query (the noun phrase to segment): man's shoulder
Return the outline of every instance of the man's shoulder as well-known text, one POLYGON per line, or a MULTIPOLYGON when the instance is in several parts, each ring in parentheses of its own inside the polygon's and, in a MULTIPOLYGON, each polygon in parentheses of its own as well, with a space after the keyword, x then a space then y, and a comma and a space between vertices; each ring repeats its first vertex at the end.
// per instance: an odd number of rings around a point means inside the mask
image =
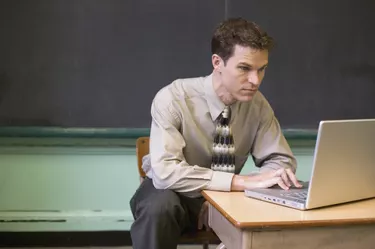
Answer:
POLYGON ((269 102, 265 96, 261 91, 257 91, 253 99, 252 104, 253 105, 261 111, 272 111, 272 108, 269 102))
POLYGON ((161 88, 156 94, 153 101, 164 101, 162 102, 171 101, 179 101, 188 99, 193 97, 202 95, 204 92, 204 87, 203 83, 207 76, 202 76, 200 77, 184 78, 180 78, 175 80, 167 85, 161 88))
POLYGON ((262 105, 266 102, 268 102, 266 98, 262 92, 258 90, 254 96, 253 100, 252 102, 258 105, 262 105))

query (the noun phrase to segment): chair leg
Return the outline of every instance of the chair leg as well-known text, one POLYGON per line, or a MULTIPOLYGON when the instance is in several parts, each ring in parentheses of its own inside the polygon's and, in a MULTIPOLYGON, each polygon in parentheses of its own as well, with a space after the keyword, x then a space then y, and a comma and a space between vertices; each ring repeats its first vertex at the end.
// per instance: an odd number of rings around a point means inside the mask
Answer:
POLYGON ((203 249, 209 249, 209 242, 204 242, 203 245, 203 249))

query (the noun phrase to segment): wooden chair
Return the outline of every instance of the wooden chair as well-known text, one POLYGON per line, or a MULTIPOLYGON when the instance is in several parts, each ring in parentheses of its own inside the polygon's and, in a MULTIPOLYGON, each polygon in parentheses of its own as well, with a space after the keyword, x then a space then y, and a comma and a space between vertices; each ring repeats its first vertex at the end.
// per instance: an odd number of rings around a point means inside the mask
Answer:
MULTIPOLYGON (((203 231, 203 230, 195 233, 185 234, 182 235, 180 241, 181 244, 201 244, 203 245, 203 249, 207 249, 209 248, 209 244, 220 244, 220 240, 219 239, 214 232, 210 231, 203 231)), ((142 168, 142 158, 149 153, 149 137, 139 137, 136 142, 136 154, 137 158, 138 170, 140 178, 141 183, 142 181, 146 175, 142 168)))

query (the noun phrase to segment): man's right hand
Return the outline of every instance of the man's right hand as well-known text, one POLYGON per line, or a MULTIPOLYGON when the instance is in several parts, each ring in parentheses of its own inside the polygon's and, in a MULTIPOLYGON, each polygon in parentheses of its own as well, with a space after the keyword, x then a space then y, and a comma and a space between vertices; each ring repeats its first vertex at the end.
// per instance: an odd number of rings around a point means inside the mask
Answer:
POLYGON ((294 174, 291 169, 281 168, 277 170, 271 170, 251 175, 235 175, 233 178, 231 188, 232 191, 242 191, 246 189, 268 188, 277 185, 286 190, 289 189, 292 184, 296 187, 300 188, 302 186, 297 180, 294 174))

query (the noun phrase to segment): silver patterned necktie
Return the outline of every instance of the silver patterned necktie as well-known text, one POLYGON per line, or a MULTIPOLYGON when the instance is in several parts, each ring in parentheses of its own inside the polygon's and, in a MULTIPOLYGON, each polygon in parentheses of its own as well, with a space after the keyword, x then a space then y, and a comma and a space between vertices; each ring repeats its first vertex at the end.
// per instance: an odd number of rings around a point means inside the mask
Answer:
POLYGON ((231 115, 231 111, 229 106, 225 106, 223 111, 216 121, 216 128, 214 137, 213 150, 211 169, 217 171, 221 171, 233 173, 235 172, 235 153, 234 155, 235 150, 233 136, 232 132, 229 125, 231 115))

